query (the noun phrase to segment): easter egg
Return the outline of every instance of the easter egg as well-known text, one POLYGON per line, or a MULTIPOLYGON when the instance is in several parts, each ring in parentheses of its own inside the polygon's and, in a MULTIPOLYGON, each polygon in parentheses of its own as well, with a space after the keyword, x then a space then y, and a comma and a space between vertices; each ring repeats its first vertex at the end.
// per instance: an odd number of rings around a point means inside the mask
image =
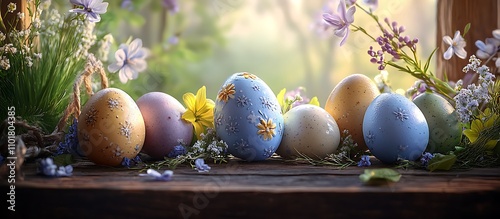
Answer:
POLYGON ((429 141, 426 150, 432 153, 438 152, 439 153, 446 153, 454 149, 460 142, 462 131, 461 123, 458 120, 458 116, 454 108, 445 98, 435 93, 426 92, 417 96, 413 101, 422 112, 425 117, 429 127, 429 141))
POLYGON ((132 98, 122 90, 114 88, 107 88, 99 91, 89 98, 82 110, 78 118, 78 137, 80 148, 84 155, 93 162, 100 165, 113 166, 119 166, 124 158, 133 159, 141 150, 143 146, 145 135, 145 127, 142 115, 138 107, 132 98))
POLYGON ((285 158, 299 157, 301 154, 314 159, 321 159, 335 152, 340 142, 340 134, 339 129, 335 121, 330 114, 320 107, 308 104, 305 104, 294 107, 284 114, 284 134, 280 145, 276 153, 285 158))
POLYGON ((165 93, 159 92, 150 92, 140 97, 136 102, 143 116, 146 130, 145 142, 142 151, 150 156, 154 159, 161 159, 168 155, 174 148, 176 146, 180 144, 187 145, 191 143, 193 136, 193 128, 192 124, 182 119, 182 115, 186 110, 182 104, 175 98, 165 93))
POLYGON ((337 84, 330 94, 325 104, 325 110, 332 115, 332 116, 337 123, 340 131, 348 130, 354 141, 358 146, 358 150, 362 151, 367 149, 365 141, 364 142, 362 123, 363 125, 363 118, 367 109, 370 104, 380 93, 378 89, 371 79, 364 75, 360 74, 354 74, 345 78, 337 84))
POLYGON ((284 126, 280 107, 276 97, 267 84, 255 75, 246 72, 242 73, 236 73, 229 77, 222 86, 219 91, 215 102, 214 117, 214 126, 218 137, 227 143, 228 147, 228 152, 234 156, 249 161, 257 161, 264 160, 273 155, 280 143, 282 138, 284 126))
POLYGON ((376 97, 368 107, 364 116, 363 123, 363 132, 365 141, 370 151, 376 158, 385 163, 395 163, 399 158, 407 160, 414 161, 420 157, 425 150, 428 143, 429 135, 429 129, 424 115, 416 105, 408 99, 401 95, 393 93, 384 93, 376 97))

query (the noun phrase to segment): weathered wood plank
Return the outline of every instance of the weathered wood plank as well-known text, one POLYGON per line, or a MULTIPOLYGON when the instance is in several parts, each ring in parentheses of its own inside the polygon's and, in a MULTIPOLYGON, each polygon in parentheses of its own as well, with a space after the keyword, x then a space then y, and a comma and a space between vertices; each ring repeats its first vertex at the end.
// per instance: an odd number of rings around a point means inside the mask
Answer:
MULTIPOLYGON (((127 218, 131 217, 152 218, 182 218, 187 215, 191 218, 276 217, 283 218, 290 217, 295 218, 368 217, 373 218, 410 217, 445 218, 470 216, 475 218, 499 213, 500 199, 500 168, 490 168, 431 173, 421 170, 397 170, 404 175, 398 183, 387 183, 376 186, 363 185, 358 177, 366 168, 352 167, 342 170, 330 167, 320 167, 287 163, 280 160, 271 160, 255 163, 234 160, 227 164, 213 165, 210 173, 199 173, 186 166, 176 168, 173 180, 168 182, 156 182, 146 181, 138 175, 138 171, 121 168, 99 167, 85 161, 74 165, 74 176, 67 178, 48 178, 35 175, 35 167, 32 163, 25 166, 25 180, 16 183, 16 214, 13 218, 56 218, 66 216, 78 218, 88 218, 97 216, 105 218, 127 218)), ((374 163, 373 168, 386 167, 381 163, 374 163)), ((4 188, 6 184, 2 182, 0 187, 4 188)))

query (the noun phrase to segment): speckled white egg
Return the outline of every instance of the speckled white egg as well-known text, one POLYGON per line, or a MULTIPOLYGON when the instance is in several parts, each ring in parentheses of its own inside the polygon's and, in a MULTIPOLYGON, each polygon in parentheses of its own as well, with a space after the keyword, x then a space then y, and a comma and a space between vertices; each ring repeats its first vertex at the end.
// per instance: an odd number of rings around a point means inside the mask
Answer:
POLYGON ((145 127, 142 115, 138 107, 132 98, 128 94, 121 90, 116 88, 107 88, 99 91, 89 98, 82 110, 78 120, 78 138, 80 147, 84 155, 96 164, 110 166, 119 166, 124 158, 132 159, 139 153, 143 146, 145 135, 145 127))
POLYGON ((294 107, 284 114, 284 126, 285 124, 284 134, 280 145, 276 153, 285 158, 293 158, 299 156, 302 154, 314 159, 321 159, 335 152, 340 142, 340 134, 338 126, 332 116, 326 111, 320 107, 308 104, 305 104, 294 107))
POLYGON ((228 144, 228 152, 236 157, 249 161, 257 161, 264 160, 273 155, 280 143, 282 138, 284 125, 280 107, 276 97, 273 92, 266 83, 256 76, 245 71, 244 73, 235 73, 227 79, 220 89, 217 96, 214 112, 214 124, 217 136, 228 144))
POLYGON ((367 109, 363 121, 363 132, 365 141, 370 151, 376 158, 385 163, 395 163, 399 158, 413 161, 419 158, 426 148, 429 138, 429 134, 428 125, 422 112, 415 104, 405 97, 401 95, 393 93, 383 93, 374 99, 367 109))
POLYGON ((150 156, 154 159, 162 159, 170 153, 177 145, 182 144, 187 145, 191 143, 193 136, 193 125, 190 123, 182 119, 182 115, 186 110, 184 106, 175 98, 165 93, 159 92, 150 92, 140 97, 136 102, 144 118, 146 133, 145 142, 142 151, 150 156))

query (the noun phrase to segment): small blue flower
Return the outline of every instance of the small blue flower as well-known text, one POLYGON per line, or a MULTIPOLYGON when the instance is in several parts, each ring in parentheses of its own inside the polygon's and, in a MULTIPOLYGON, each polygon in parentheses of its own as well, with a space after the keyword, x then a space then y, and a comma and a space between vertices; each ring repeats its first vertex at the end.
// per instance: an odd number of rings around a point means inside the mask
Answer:
POLYGON ((104 14, 107 10, 108 4, 107 2, 103 2, 103 0, 70 0, 71 3, 75 5, 83 7, 84 8, 77 8, 69 10, 70 12, 81 13, 86 15, 87 19, 91 22, 99 22, 101 19, 100 14, 104 14))
POLYGON ((138 155, 132 160, 137 164, 142 163, 142 161, 139 155, 138 155))
POLYGON ((41 159, 38 164, 38 173, 45 176, 54 177, 72 176, 73 167, 70 165, 57 167, 53 162, 52 158, 48 158, 44 159, 41 159))
POLYGON ((124 157, 121 163, 122 166, 127 167, 131 167, 131 159, 130 159, 126 157, 124 157))
POLYGON ((57 147, 55 155, 68 154, 73 154, 77 155, 82 156, 82 154, 79 150, 78 132, 77 131, 78 122, 75 118, 64 137, 64 141, 59 143, 58 147, 57 147))
POLYGON ((428 152, 424 152, 426 153, 423 153, 421 159, 420 157, 421 164, 422 166, 427 167, 429 162, 434 156, 434 155, 428 152))
POLYGON ((142 162, 142 160, 141 160, 139 155, 138 154, 135 158, 131 159, 130 159, 126 157, 124 157, 121 163, 122 166, 127 167, 129 168, 138 164, 142 162))
POLYGON ((176 145, 178 146, 175 146, 173 150, 168 153, 167 157, 172 158, 177 158, 179 156, 183 155, 187 153, 187 151, 185 147, 181 145, 176 145))
POLYGON ((139 174, 139 176, 151 178, 152 180, 159 181, 169 181, 171 180, 173 175, 173 171, 169 170, 166 170, 162 173, 161 174, 157 171, 153 169, 148 169, 147 172, 147 174, 139 174))
POLYGON ((3 163, 5 159, 1 154, 0 156, 0 165, 3 164, 3 163))
POLYGON ((199 158, 195 160, 195 170, 197 170, 199 172, 207 172, 212 168, 206 164, 205 163, 204 159, 200 158, 199 158))
POLYGON ((359 161, 357 166, 360 167, 364 167, 371 166, 370 157, 368 155, 364 155, 360 158, 362 159, 359 161))

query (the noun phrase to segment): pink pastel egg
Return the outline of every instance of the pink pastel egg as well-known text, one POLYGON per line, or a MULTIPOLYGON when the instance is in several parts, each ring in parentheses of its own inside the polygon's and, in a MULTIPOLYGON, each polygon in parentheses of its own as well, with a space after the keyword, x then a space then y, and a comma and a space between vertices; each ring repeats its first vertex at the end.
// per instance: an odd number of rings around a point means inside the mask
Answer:
POLYGON ((140 97, 136 102, 143 116, 146 129, 146 133, 144 145, 142 149, 143 152, 149 155, 154 159, 161 159, 168 155, 168 153, 172 151, 175 146, 181 143, 186 144, 190 144, 193 137, 193 128, 192 124, 182 119, 182 115, 186 110, 182 104, 175 98, 165 93, 159 92, 150 92, 140 97))

